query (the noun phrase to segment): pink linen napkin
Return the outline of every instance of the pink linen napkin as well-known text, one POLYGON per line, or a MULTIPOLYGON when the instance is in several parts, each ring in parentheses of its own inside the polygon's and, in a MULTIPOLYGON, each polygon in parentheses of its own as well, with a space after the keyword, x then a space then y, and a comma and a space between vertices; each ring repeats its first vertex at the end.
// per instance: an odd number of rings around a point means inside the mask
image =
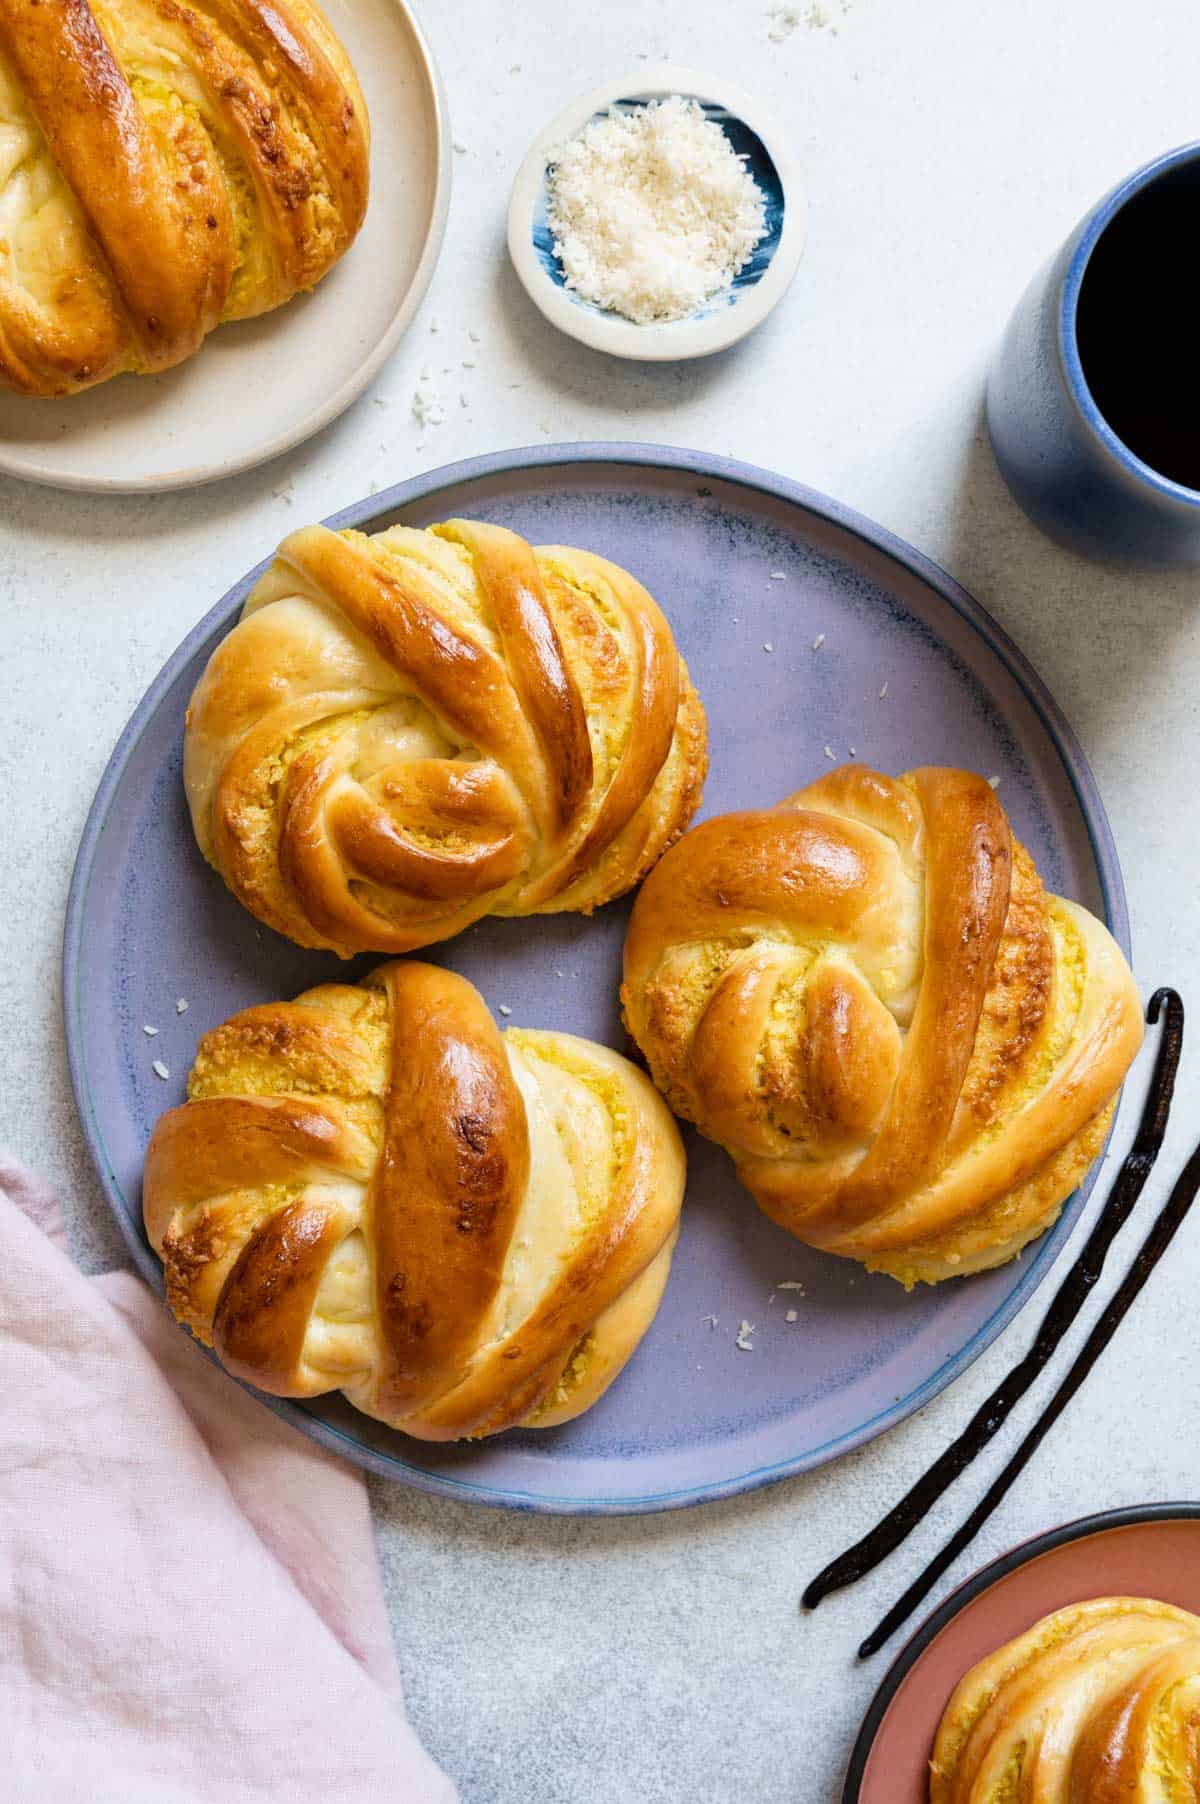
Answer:
POLYGON ((66 1256, 58 1199, 17 1162, 0 1153, 0 1795, 10 1804, 390 1804, 455 1804, 456 1790, 423 1752, 404 1714, 362 1477, 275 1418, 209 1364, 132 1272, 86 1279, 66 1256))

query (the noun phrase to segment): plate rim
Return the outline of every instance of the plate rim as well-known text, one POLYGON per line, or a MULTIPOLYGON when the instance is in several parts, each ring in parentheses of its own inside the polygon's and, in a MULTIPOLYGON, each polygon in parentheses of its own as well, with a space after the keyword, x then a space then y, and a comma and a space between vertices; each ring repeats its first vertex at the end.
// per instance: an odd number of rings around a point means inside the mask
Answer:
MULTIPOLYGON (((266 465, 319 434, 359 399, 395 351, 427 293, 442 248, 448 220, 452 180, 452 139, 447 97, 439 66, 425 31, 408 0, 388 0, 403 19, 412 40, 432 108, 435 175, 432 202, 420 256, 412 276, 385 331, 355 371, 329 397, 275 437, 221 464, 206 463, 143 476, 65 474, 34 457, 13 453, 0 438, 0 473, 48 488, 82 494, 151 494, 209 485, 266 465)), ((203 355, 203 344, 194 355, 203 355)))
MULTIPOLYGON (((469 481, 577 464, 625 466, 720 481, 785 501, 837 526, 901 565, 929 586, 977 631, 1024 693, 1054 745, 1076 800, 1093 854, 1108 927, 1128 958, 1130 951, 1128 909, 1115 843, 1094 777, 1071 727, 1041 678, 1002 627, 944 569, 896 535, 842 503, 779 473, 717 454, 653 444, 594 441, 528 446, 488 453, 437 467, 342 508, 323 522, 333 529, 355 527, 469 481)), ((245 1391, 330 1451, 376 1474, 436 1495, 524 1512, 593 1516, 648 1514, 726 1499, 831 1463, 905 1420, 953 1383, 1009 1325, 1045 1279, 1079 1219, 1101 1168, 1099 1161, 1040 1242, 1013 1289, 969 1340, 898 1402, 816 1449, 725 1478, 672 1491, 613 1497, 580 1497, 512 1490, 422 1470, 340 1431, 292 1400, 271 1397, 244 1385, 245 1391)), ((63 926, 62 1003, 68 1073, 87 1152, 133 1264, 159 1296, 163 1292, 162 1268, 140 1233, 106 1156, 104 1136, 91 1104, 79 1019, 83 933, 95 857, 110 808, 130 758, 168 690, 197 650, 242 600, 271 560, 273 552, 231 586, 186 635, 147 687, 117 741, 89 809, 72 873, 63 926)))
POLYGON ((1200 1519, 1200 1502, 1182 1501, 1123 1506, 1078 1518, 1026 1539, 967 1576, 920 1625, 892 1663, 868 1706, 852 1749, 841 1796, 842 1804, 858 1804, 866 1766, 883 1718, 905 1678, 938 1635, 969 1604, 1011 1573, 1042 1556, 1074 1541, 1128 1527, 1164 1521, 1192 1521, 1200 1519))

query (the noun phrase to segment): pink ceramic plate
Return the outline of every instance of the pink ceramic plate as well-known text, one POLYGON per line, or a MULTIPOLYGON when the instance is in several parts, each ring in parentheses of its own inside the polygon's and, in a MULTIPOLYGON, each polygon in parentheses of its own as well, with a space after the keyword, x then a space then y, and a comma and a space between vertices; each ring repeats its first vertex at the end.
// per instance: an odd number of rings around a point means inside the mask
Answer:
POLYGON ((843 1804, 928 1804, 928 1762, 936 1729, 951 1692, 973 1664, 1029 1628, 1043 1616, 1072 1603, 1107 1595, 1149 1596, 1200 1613, 1200 1503, 1150 1505, 1095 1516, 1066 1525, 1021 1546, 983 1569, 954 1593, 921 1628, 894 1665, 870 1706, 852 1756, 843 1793, 843 1804))

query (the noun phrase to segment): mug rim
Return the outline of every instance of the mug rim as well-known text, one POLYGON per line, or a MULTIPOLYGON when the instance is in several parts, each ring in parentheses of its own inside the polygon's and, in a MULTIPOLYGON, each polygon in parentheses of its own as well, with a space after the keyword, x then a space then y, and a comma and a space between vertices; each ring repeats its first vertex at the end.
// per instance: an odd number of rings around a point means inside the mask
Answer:
POLYGON ((1084 424, 1130 477, 1165 497, 1194 510, 1200 510, 1200 490, 1172 480, 1144 461, 1118 436, 1099 409, 1086 379, 1079 353, 1076 328, 1079 296, 1086 270, 1099 239, 1132 198, 1169 171, 1191 162, 1200 162, 1200 141, 1194 141, 1157 156, 1118 183, 1085 218, 1061 283, 1058 313, 1058 347, 1067 390, 1084 424))

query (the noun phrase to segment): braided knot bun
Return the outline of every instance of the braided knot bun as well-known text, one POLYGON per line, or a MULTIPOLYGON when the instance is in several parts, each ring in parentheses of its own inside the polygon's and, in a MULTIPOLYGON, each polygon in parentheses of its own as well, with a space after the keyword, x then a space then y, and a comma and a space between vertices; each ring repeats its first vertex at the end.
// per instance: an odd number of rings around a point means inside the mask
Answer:
POLYGON ((363 220, 368 198, 369 132, 365 103, 345 51, 314 0, 164 0, 146 7, 124 0, 4 0, 0 11, 0 386, 43 397, 73 394, 122 372, 160 372, 190 356, 217 324, 259 315, 316 284, 349 247, 363 220))
POLYGON ((931 1804, 1003 1804, 1006 1800, 1037 1799, 1039 1804, 1146 1804, 1200 1798, 1200 1618, 1167 1604, 1135 1597, 1109 1597, 1073 1605, 1047 1617, 971 1670, 953 1693, 935 1740, 929 1795, 931 1804))
POLYGON ((251 913, 297 942, 338 952, 413 950, 456 934, 481 915, 590 910, 634 885, 687 823, 699 802, 706 764, 704 714, 660 609, 632 576, 601 558, 569 548, 539 548, 499 527, 456 521, 421 531, 395 527, 372 537, 311 527, 290 535, 248 600, 240 623, 215 651, 190 703, 184 777, 200 849, 251 913))
POLYGON ((626 1363, 654 1317, 669 1272, 684 1188, 684 1158, 676 1124, 646 1079, 629 1062, 603 1046, 565 1034, 496 1028, 478 992, 453 973, 416 962, 387 964, 357 986, 326 985, 287 1002, 249 1008, 204 1037, 189 1079, 189 1101, 159 1119, 148 1150, 144 1189, 145 1228, 164 1265, 170 1307, 235 1375, 279 1396, 310 1397, 340 1388, 359 1409, 415 1436, 437 1441, 568 1421, 594 1403, 626 1363))
POLYGON ((1081 907, 1047 893, 988 782, 963 771, 925 768, 895 780, 857 765, 833 771, 775 808, 713 818, 690 831, 656 868, 638 896, 626 940, 623 995, 627 1024, 672 1108, 732 1153, 740 1177, 772 1220, 815 1247, 862 1260, 911 1284, 1001 1264, 1047 1227, 1101 1148, 1116 1093, 1141 1042, 1141 1010, 1129 968, 1107 930, 1081 907))

